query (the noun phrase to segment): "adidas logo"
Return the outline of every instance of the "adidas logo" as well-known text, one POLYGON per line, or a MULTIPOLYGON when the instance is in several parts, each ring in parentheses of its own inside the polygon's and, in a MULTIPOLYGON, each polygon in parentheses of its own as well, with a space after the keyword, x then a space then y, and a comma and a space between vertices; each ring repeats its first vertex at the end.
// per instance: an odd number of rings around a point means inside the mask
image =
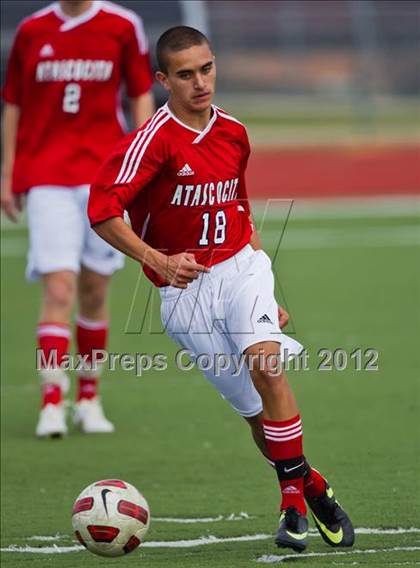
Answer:
POLYGON ((300 492, 295 486, 291 485, 283 489, 282 492, 284 494, 299 494, 300 492))
POLYGON ((39 56, 42 57, 46 57, 53 56, 55 52, 51 44, 47 43, 41 49, 39 53, 39 56))
POLYGON ((177 176, 190 176, 194 175, 195 172, 191 169, 188 163, 187 163, 177 172, 177 176))
POLYGON ((268 323, 272 324, 273 323, 267 314, 262 315, 257 321, 257 323, 268 323))

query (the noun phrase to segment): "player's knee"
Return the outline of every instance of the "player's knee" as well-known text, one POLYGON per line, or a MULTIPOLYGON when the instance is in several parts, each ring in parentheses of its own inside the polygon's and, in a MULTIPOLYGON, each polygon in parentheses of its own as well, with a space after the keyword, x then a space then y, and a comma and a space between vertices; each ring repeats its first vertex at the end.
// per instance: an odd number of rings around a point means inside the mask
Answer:
POLYGON ((74 303, 75 291, 75 283, 72 278, 67 275, 61 275, 57 274, 52 277, 47 278, 44 283, 44 297, 45 303, 49 306, 65 310, 70 309, 74 303))
POLYGON ((102 287, 96 286, 92 284, 88 284, 83 287, 80 291, 80 305, 83 312, 89 312, 89 313, 98 311, 102 309, 105 303, 106 299, 106 290, 102 287))
POLYGON ((82 270, 79 280, 79 299, 81 312, 87 314, 94 314, 102 310, 106 301, 107 289, 109 281, 109 277, 104 277, 86 270, 82 270))
POLYGON ((284 372, 274 373, 272 371, 265 369, 254 369, 251 374, 254 381, 259 391, 264 391, 270 393, 279 393, 283 391, 287 386, 287 380, 286 376, 284 372))

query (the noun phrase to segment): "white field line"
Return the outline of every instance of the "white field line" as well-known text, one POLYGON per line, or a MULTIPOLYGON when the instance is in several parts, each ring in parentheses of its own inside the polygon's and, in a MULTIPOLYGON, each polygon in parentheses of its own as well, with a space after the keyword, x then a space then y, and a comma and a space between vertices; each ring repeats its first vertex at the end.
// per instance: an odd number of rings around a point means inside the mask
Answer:
POLYGON ((257 559, 256 562, 263 563, 281 563, 286 562, 292 559, 299 560, 306 558, 347 556, 351 555, 372 554, 399 552, 411 552, 420 551, 420 547, 413 546, 415 547, 396 547, 388 548, 370 549, 360 550, 360 549, 345 551, 337 551, 326 553, 303 553, 298 555, 294 554, 280 556, 276 555, 265 555, 257 559))
POLYGON ((314 220, 323 219, 327 220, 344 219, 394 218, 420 216, 420 196, 409 195, 401 196, 358 198, 343 198, 331 199, 327 198, 311 199, 278 199, 256 200, 251 202, 252 213, 260 219, 263 215, 268 220, 284 218, 292 204, 290 219, 314 220))
MULTIPOLYGON (((273 536, 272 535, 260 534, 255 535, 247 535, 236 537, 216 537, 211 535, 200 537, 196 539, 173 541, 152 541, 143 543, 141 548, 188 548, 205 545, 233 542, 244 542, 265 540, 273 536)), ((54 544, 53 546, 38 547, 11 545, 8 547, 0 549, 1 552, 37 553, 50 554, 74 552, 85 550, 83 546, 79 545, 65 546, 58 546, 54 544)))
MULTIPOLYGON (((420 528, 416 527, 402 528, 403 527, 393 528, 365 528, 361 527, 355 529, 355 534, 366 535, 390 535, 411 534, 415 534, 420 533, 420 528)), ((315 530, 315 535, 318 532, 315 530)))
POLYGON ((0 548, 0 552, 25 553, 53 554, 62 554, 82 551, 87 549, 80 545, 60 546, 53 544, 52 546, 36 547, 25 545, 26 546, 11 545, 8 547, 0 548))
MULTIPOLYGON (((382 197, 331 198, 297 199, 290 198, 255 200, 251 201, 252 210, 256 217, 260 218, 264 215, 268 220, 283 218, 288 211, 292 201, 291 219, 358 219, 412 217, 420 214, 420 196, 406 195, 382 197)), ((22 230, 28 227, 25 213, 17 224, 2 218, 1 232, 10 232, 22 230)))
MULTIPOLYGON (((420 222, 419 225, 412 225, 401 227, 367 227, 357 230, 353 227, 337 230, 333 230, 326 228, 308 229, 286 228, 279 250, 316 249, 358 247, 362 248, 377 247, 408 246, 420 246, 420 222)), ((260 234, 263 244, 274 246, 278 245, 282 230, 262 230, 260 234)))
POLYGON ((182 518, 160 517, 153 517, 151 522, 161 522, 165 523, 186 524, 209 523, 224 521, 238 521, 247 520, 252 518, 246 512, 242 512, 237 515, 233 513, 229 515, 219 515, 216 517, 190 518, 182 518))
MULTIPOLYGON (((360 247, 361 248, 420 246, 420 222, 419 225, 380 227, 366 227, 356 230, 353 226, 337 230, 326 228, 309 229, 292 227, 286 229, 279 250, 335 249, 360 247)), ((27 255, 27 242, 25 238, 7 235, 2 238, 1 254, 3 258, 17 258, 27 255)), ((273 247, 277 247, 283 229, 278 230, 268 229, 262 230, 260 235, 264 244, 273 247)))
MULTIPOLYGON (((190 548, 198 546, 215 544, 233 542, 244 542, 268 540, 273 538, 273 534, 258 534, 254 535, 247 535, 235 537, 229 537, 203 536, 196 539, 173 541, 147 541, 142 544, 142 548, 190 548)), ((52 546, 36 547, 25 545, 21 546, 17 545, 11 545, 0 550, 2 552, 38 553, 49 554, 77 552, 85 549, 83 546, 77 544, 68 546, 60 546, 53 544, 52 546)), ((355 530, 356 534, 367 535, 391 535, 414 534, 420 533, 420 528, 415 527, 405 528, 400 527, 387 529, 375 528, 359 528, 355 530)), ((46 540, 71 538, 67 535, 56 535, 54 537, 48 536, 43 537, 41 536, 31 537, 27 540, 46 540)), ((308 532, 311 537, 317 536, 318 532, 313 528, 308 532)), ((270 556, 270 558, 276 558, 276 562, 282 561, 283 556, 270 556)), ((342 554, 351 554, 365 552, 354 550, 342 554)), ((327 556, 335 553, 321 554, 327 556)), ((300 559, 306 555, 299 555, 300 559)), ((261 563, 266 561, 258 559, 261 563)))
POLYGON ((198 546, 234 542, 246 542, 266 540, 272 537, 272 535, 262 534, 258 534, 254 535, 246 535, 234 537, 217 537, 212 535, 204 536, 194 539, 174 541, 152 541, 143 543, 141 547, 156 548, 188 548, 198 546))
MULTIPOLYGON (((232 514, 224 516, 220 515, 216 517, 183 518, 181 517, 152 517, 152 522, 178 523, 185 524, 194 524, 220 522, 222 520, 250 520, 254 518, 243 512, 238 515, 232 514)), ((391 535, 414 534, 420 534, 420 528, 416 527, 379 528, 375 528, 359 527, 355 529, 355 534, 366 535, 391 535)), ((45 541, 55 541, 59 540, 70 539, 72 535, 58 534, 55 535, 35 536, 28 537, 28 540, 45 541)), ((308 530, 309 536, 318 536, 318 530, 314 528, 308 530)), ((271 536, 267 534, 267 539, 271 536)))
MULTIPOLYGON (((414 561, 408 562, 396 562, 392 561, 392 566, 411 566, 411 568, 413 568, 413 566, 419 566, 420 564, 420 559, 418 562, 414 561)), ((360 566, 362 562, 355 562, 357 561, 349 562, 345 562, 347 561, 343 562, 331 562, 332 567, 333 566, 360 566)), ((366 566, 364 562, 362 563, 366 566)))
POLYGON ((35 535, 28 538, 29 541, 39 541, 43 542, 52 541, 57 541, 65 538, 69 538, 65 536, 67 535, 61 535, 57 533, 56 535, 51 536, 45 535, 47 536, 41 536, 35 535))

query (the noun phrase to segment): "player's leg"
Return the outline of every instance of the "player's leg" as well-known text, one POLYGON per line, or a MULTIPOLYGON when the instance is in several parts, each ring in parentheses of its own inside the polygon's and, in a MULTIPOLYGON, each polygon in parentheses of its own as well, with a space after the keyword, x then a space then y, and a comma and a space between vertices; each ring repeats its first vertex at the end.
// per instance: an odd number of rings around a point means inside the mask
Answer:
MULTIPOLYGON (((219 285, 208 286, 208 279, 203 279, 202 284, 196 282, 183 292, 169 287, 161 290, 162 300, 161 312, 163 324, 170 335, 181 346, 191 351, 193 360, 198 353, 204 353, 215 361, 214 356, 236 353, 235 345, 226 329, 218 329, 222 324, 224 307, 217 314, 218 304, 211 291, 222 289, 219 285)), ((263 408, 262 398, 258 393, 251 379, 249 370, 245 365, 235 370, 232 365, 217 369, 213 366, 204 372, 205 376, 238 413, 247 420, 251 427, 255 442, 265 456, 270 456, 262 426, 263 408)), ((287 537, 279 544, 301 550, 305 547, 307 528, 307 521, 303 518, 297 518, 293 511, 286 508, 280 527, 287 537), (286 531, 290 529, 299 531, 294 539, 286 531)), ((288 344, 290 352, 299 351, 300 346, 284 336, 284 342, 288 344)), ((301 460, 306 464, 301 450, 301 460)), ((288 396, 294 401, 291 391, 288 396)), ((292 407, 292 413, 298 411, 292 407)), ((275 348, 278 352, 278 342, 275 348)))
POLYGON ((68 432, 65 420, 65 412, 63 404, 63 395, 68 391, 69 385, 68 377, 60 367, 64 356, 68 352, 71 334, 70 327, 70 319, 76 292, 76 275, 72 270, 42 274, 41 308, 37 334, 40 359, 40 368, 42 399, 42 406, 36 432, 39 437, 50 436, 59 436, 68 432))
MULTIPOLYGON (((254 384, 262 400, 263 406, 262 424, 269 459, 274 462, 282 491, 281 520, 277 541, 280 546, 290 546, 300 551, 304 548, 307 523, 305 517, 306 510, 304 498, 312 505, 311 496, 315 494, 320 497, 320 492, 326 490, 325 480, 315 470, 312 472, 303 455, 302 426, 298 409, 293 393, 281 365, 288 357, 298 354, 302 348, 298 343, 282 333, 278 326, 277 305, 274 296, 274 281, 269 258, 261 250, 254 254, 247 269, 239 276, 236 286, 240 285, 240 294, 233 295, 229 304, 229 318, 231 329, 239 330, 243 333, 232 333, 231 338, 236 344, 239 352, 246 354, 254 384), (290 539, 290 533, 297 535, 290 539)), ((255 420, 252 425, 254 438, 266 456, 260 429, 255 420)), ((348 539, 344 538, 338 545, 352 544, 351 532, 348 539)), ((346 528, 341 525, 344 534, 346 528)))
POLYGON ((77 399, 75 411, 75 422, 85 433, 106 433, 114 431, 113 424, 105 418, 98 395, 98 386, 101 370, 101 365, 92 361, 92 352, 97 351, 102 351, 106 349, 108 332, 108 322, 109 318, 107 306, 107 295, 110 282, 110 276, 103 275, 82 266, 79 277, 78 287, 79 312, 77 317, 76 326, 77 351, 84 359, 83 369, 78 371, 78 384, 77 399))
POLYGON ((279 344, 273 341, 266 341, 249 346, 245 351, 246 358, 253 382, 263 402, 263 428, 270 459, 274 462, 282 493, 280 524, 276 539, 276 545, 283 547, 290 547, 298 551, 304 550, 307 545, 308 529, 308 523, 306 517, 306 506, 304 496, 304 467, 302 423, 296 401, 284 372, 279 372, 276 366, 272 367, 272 362, 278 359, 280 351, 279 344))
POLYGON ((275 465, 270 458, 262 424, 263 416, 262 412, 257 415, 248 417, 244 417, 250 427, 253 440, 263 456, 270 465, 275 469, 275 465))
MULTIPOLYGON (((304 490, 305 500, 309 497, 318 497, 324 494, 326 490, 327 482, 320 472, 314 468, 312 468, 306 458, 304 457, 305 461, 304 482, 304 490)), ((257 415, 249 417, 244 417, 250 427, 253 439, 261 453, 269 465, 275 469, 275 463, 271 460, 265 437, 263 426, 263 414, 262 412, 257 415)))
POLYGON ((88 362, 86 368, 78 374, 78 393, 75 414, 75 421, 85 433, 106 433, 114 431, 114 426, 104 415, 101 401, 97 394, 100 371, 100 366, 91 364, 91 355, 93 350, 106 350, 109 322, 109 317, 107 307, 107 297, 111 276, 117 270, 123 267, 123 255, 105 242, 91 229, 86 212, 89 193, 89 186, 80 186, 76 191, 79 213, 83 227, 83 244, 80 261, 81 267, 79 279, 79 310, 76 334, 79 354, 88 356, 88 362))
POLYGON ((42 406, 36 432, 39 437, 61 435, 67 432, 64 407, 62 401, 63 395, 68 388, 68 378, 61 367, 63 356, 69 351, 70 331, 70 318, 76 292, 76 276, 78 269, 78 258, 81 245, 82 228, 79 222, 77 209, 71 189, 47 186, 32 188, 28 195, 27 204, 30 245, 27 270, 27 279, 32 280, 41 279, 42 285, 40 318, 37 329, 38 350, 38 360, 42 393, 42 406))
MULTIPOLYGON (((353 545, 355 536, 353 527, 350 519, 348 515, 336 499, 333 490, 320 472, 311 466, 304 456, 304 493, 305 499, 311 511, 315 523, 321 536, 326 543, 334 547, 347 547, 353 545)), ((263 412, 257 415, 249 417, 244 417, 251 429, 253 439, 262 454, 271 467, 275 468, 275 463, 270 458, 268 449, 265 438, 263 427, 263 412)))

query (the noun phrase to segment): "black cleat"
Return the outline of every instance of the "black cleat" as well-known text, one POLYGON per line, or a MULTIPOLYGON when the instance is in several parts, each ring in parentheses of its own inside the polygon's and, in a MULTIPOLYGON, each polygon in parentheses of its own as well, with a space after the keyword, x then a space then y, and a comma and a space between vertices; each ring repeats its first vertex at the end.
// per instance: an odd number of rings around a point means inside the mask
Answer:
POLYGON ((297 552, 302 552, 307 547, 308 541, 308 522, 306 517, 301 514, 293 507, 290 507, 285 510, 281 511, 279 529, 278 529, 275 541, 276 545, 280 548, 291 548, 297 552))
POLYGON ((355 537, 353 527, 349 517, 335 498, 332 488, 327 483, 326 492, 319 497, 305 497, 306 500, 311 510, 314 521, 321 536, 326 543, 333 547, 349 547, 353 545, 355 537))

